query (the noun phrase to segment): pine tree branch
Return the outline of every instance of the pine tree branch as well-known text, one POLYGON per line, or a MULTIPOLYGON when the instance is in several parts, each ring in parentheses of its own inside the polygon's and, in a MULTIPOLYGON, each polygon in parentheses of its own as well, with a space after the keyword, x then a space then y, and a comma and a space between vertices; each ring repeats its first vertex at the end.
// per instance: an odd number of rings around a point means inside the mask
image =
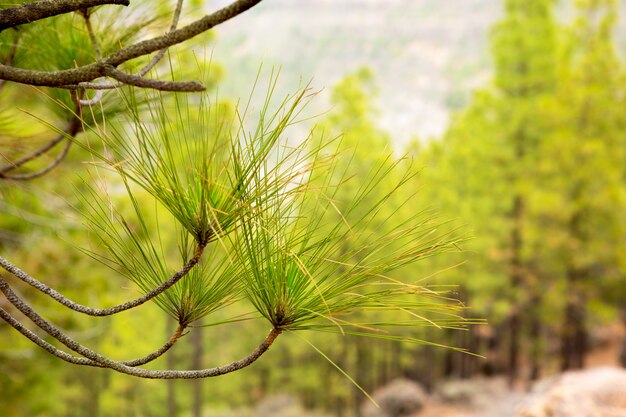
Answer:
MULTIPOLYGON (((162 59, 166 52, 168 48, 164 48, 159 51, 144 68, 141 69, 138 74, 140 76, 144 76, 162 59)), ((172 20, 172 22, 168 33, 173 32, 177 28, 180 18, 182 12, 183 0, 178 0, 177 3, 172 20)))
POLYGON ((186 326, 178 326, 174 333, 170 338, 166 344, 165 344, 159 349, 143 357, 135 360, 120 362, 125 365, 134 367, 143 365, 149 363, 166 353, 169 349, 175 345, 178 340, 182 337, 186 326))
POLYGON ((65 352, 57 348, 44 340, 23 325, 2 308, 0 308, 0 318, 1 318, 29 340, 45 350, 49 353, 69 363, 88 366, 96 363, 89 359, 82 357, 76 357, 65 352))
POLYGON ((14 265, 4 258, 0 256, 0 266, 8 272, 9 272, 19 279, 37 289, 41 292, 49 296, 64 306, 73 310, 87 315, 100 317, 112 315, 141 305, 162 293, 174 285, 188 273, 199 261, 205 247, 204 245, 198 245, 193 257, 186 262, 182 269, 175 273, 166 281, 154 289, 143 296, 134 300, 105 309, 96 309, 76 303, 31 276, 14 265))
POLYGON ((239 370, 252 364, 267 351, 283 330, 279 328, 273 328, 261 344, 250 354, 242 359, 220 367, 195 370, 147 370, 126 365, 121 362, 114 361, 80 344, 68 336, 51 323, 44 319, 19 297, 13 292, 6 281, 0 276, 0 289, 6 296, 7 300, 41 329, 75 352, 103 366, 125 374, 150 379, 194 379, 219 376, 239 370))
POLYGON ((56 158, 49 164, 45 167, 37 171, 32 172, 28 173, 16 174, 4 174, 0 175, 1 180, 2 179, 18 181, 30 180, 41 177, 49 172, 61 163, 65 158, 68 153, 72 143, 71 139, 67 139, 66 145, 56 158))
MULTIPOLYGON (((5 58, 3 63, 2 64, 10 66, 13 64, 17 51, 20 38, 20 34, 17 30, 16 32, 11 49, 8 54, 5 58)), ((0 93, 6 83, 6 80, 2 79, 0 79, 0 93)))
MULTIPOLYGON (((69 363, 78 365, 105 368, 106 366, 87 358, 74 356, 57 348, 43 339, 23 325, 5 310, 0 307, 0 317, 25 337, 51 354, 69 363)), ((119 362, 125 365, 134 367, 146 364, 158 358, 168 351, 180 339, 183 334, 184 328, 180 325, 165 345, 156 351, 145 356, 134 360, 119 362)))
POLYGON ((62 162, 67 154, 72 143, 72 139, 80 132, 81 122, 79 118, 73 115, 71 120, 68 122, 66 128, 53 139, 40 148, 23 157, 4 166, 0 167, 0 179, 17 180, 28 180, 39 177, 49 172, 62 162), (50 164, 38 171, 22 174, 10 174, 10 172, 33 160, 37 159, 52 149, 63 140, 67 140, 65 147, 50 164))
MULTIPOLYGON (((92 82, 88 83, 86 82, 78 84, 78 87, 87 89, 104 90, 119 88, 124 85, 122 82, 92 82)), ((159 51, 146 66, 141 69, 136 75, 142 77, 146 75, 162 59, 168 49, 166 48, 159 51)), ((183 0, 178 0, 177 2, 169 32, 176 30, 182 12, 183 0)), ((99 92, 93 99, 87 100, 80 100, 81 105, 86 106, 93 105, 99 102, 103 96, 102 92, 99 92)), ((102 57, 98 55, 98 60, 102 57)))
POLYGON ((104 74, 124 84, 144 88, 149 88, 164 91, 189 92, 197 92, 204 91, 206 88, 200 82, 194 81, 185 82, 165 81, 144 78, 140 76, 127 74, 111 66, 106 66, 104 74))
POLYGON ((44 0, 42 1, 27 3, 14 7, 0 10, 0 32, 8 28, 14 27, 50 17, 92 7, 103 5, 120 5, 129 6, 129 0, 44 0))
POLYGON ((132 59, 158 51, 186 41, 219 25, 245 12, 263 0, 237 0, 229 5, 184 27, 155 38, 137 43, 120 49, 103 59, 93 63, 72 69, 47 72, 17 68, 5 65, 0 65, 0 79, 37 86, 60 87, 65 87, 78 84, 82 82, 88 82, 100 77, 106 76, 110 67, 116 67, 132 59))
POLYGON ((74 137, 80 130, 81 125, 80 120, 76 117, 72 115, 72 120, 70 120, 65 128, 53 139, 40 148, 23 157, 4 166, 0 167, 0 178, 7 178, 7 173, 12 171, 33 160, 38 158, 53 148, 58 144, 69 137, 74 137))

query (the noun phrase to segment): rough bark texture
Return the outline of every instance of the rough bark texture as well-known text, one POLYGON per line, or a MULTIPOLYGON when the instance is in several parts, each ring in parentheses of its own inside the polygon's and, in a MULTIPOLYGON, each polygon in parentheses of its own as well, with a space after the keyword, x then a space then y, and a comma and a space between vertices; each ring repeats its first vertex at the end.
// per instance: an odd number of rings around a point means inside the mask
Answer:
POLYGON ((0 10, 0 31, 9 28, 14 27, 50 17, 92 7, 103 5, 120 5, 129 6, 129 0, 43 0, 45 1, 33 2, 14 7, 0 10))
POLYGON ((115 68, 126 61, 161 50, 186 41, 248 10, 263 0, 239 0, 184 27, 155 38, 137 43, 118 50, 107 57, 94 63, 73 69, 48 72, 22 69, 0 64, 0 79, 37 86, 62 87, 76 85, 82 82, 88 82, 100 77, 107 75, 111 67, 115 68))
MULTIPOLYGON (((149 370, 129 366, 121 362, 115 361, 84 346, 68 336, 55 326, 43 318, 19 297, 15 294, 4 279, 0 276, 0 289, 5 295, 8 301, 41 329, 75 352, 103 366, 125 374, 150 379, 192 379, 213 377, 236 371, 250 365, 266 352, 282 331, 280 328, 274 328, 260 345, 247 357, 224 366, 212 368, 195 370, 149 370)), ((45 342, 33 333, 34 339, 38 339, 43 343, 35 342, 60 358, 59 350, 48 344, 51 350, 45 347, 45 342)), ((14 324, 2 314, 2 318, 12 325, 14 324)))
POLYGON ((55 300, 61 304, 73 310, 87 315, 96 316, 106 316, 115 314, 141 305, 160 294, 175 284, 189 272, 199 261, 205 247, 204 245, 198 245, 193 257, 177 272, 166 281, 158 287, 139 298, 119 305, 104 309, 96 309, 76 303, 68 299, 53 289, 40 282, 18 268, 7 260, 0 256, 0 266, 21 280, 32 286, 55 300))

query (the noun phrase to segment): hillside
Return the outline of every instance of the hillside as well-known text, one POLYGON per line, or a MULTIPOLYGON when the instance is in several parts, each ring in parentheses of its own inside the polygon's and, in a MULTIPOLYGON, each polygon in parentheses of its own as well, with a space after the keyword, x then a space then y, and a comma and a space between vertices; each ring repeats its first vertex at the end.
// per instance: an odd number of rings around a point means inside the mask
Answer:
MULTIPOLYGON (((374 70, 380 90, 378 103, 381 110, 380 124, 394 134, 395 139, 401 143, 416 135, 423 138, 440 134, 446 127, 450 111, 465 105, 473 88, 488 83, 490 71, 488 32, 501 13, 501 0, 450 0, 443 2, 432 0, 266 0, 253 10, 221 27, 213 57, 225 65, 228 77, 222 88, 229 95, 241 96, 252 82, 261 62, 267 67, 281 67, 281 85, 284 92, 292 91, 302 82, 313 80, 312 87, 329 89, 343 75, 361 66, 367 66, 374 70)), ((316 104, 318 112, 328 109, 327 101, 320 99, 316 104)), ((622 18, 618 39, 623 43, 626 27, 622 18)), ((221 0, 211 2, 212 8, 229 2, 221 0)), ((626 9, 626 0, 622 0, 622 9, 626 9)))

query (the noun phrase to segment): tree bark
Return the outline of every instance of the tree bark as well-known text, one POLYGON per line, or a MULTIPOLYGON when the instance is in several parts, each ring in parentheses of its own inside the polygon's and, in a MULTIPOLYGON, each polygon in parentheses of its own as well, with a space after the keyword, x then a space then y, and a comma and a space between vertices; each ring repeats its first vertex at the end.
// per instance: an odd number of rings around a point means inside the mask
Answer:
MULTIPOLYGON (((619 355, 619 360, 620 366, 621 364, 623 368, 626 368, 626 334, 625 334, 623 339, 622 340, 622 348, 619 355)), ((622 323, 624 324, 624 328, 626 331, 626 306, 622 311, 622 323)))
MULTIPOLYGON (((513 296, 511 302, 512 304, 508 322, 509 330, 508 365, 508 372, 509 384, 512 385, 519 376, 520 336, 521 328, 521 317, 522 303, 520 299, 523 288, 522 255, 523 240, 522 229, 522 224, 524 212, 524 200, 518 192, 514 197, 513 206, 513 214, 512 218, 513 224, 510 237, 511 241, 510 282, 513 296)), ((518 148, 517 157, 519 161, 523 156, 522 145, 518 143, 518 148)))
MULTIPOLYGON (((202 339, 203 329, 201 326, 193 329, 191 336, 191 340, 193 348, 192 361, 192 369, 202 369, 203 349, 204 348, 202 339)), ((203 402, 202 389, 203 379, 197 379, 192 382, 192 417, 202 417, 202 408, 203 402)))
MULTIPOLYGON (((576 257, 574 252, 570 257, 566 278, 566 302, 564 314, 564 321, 561 339, 561 370, 580 369, 584 367, 584 357, 587 351, 587 343, 586 314, 583 285, 588 279, 588 269, 575 263, 576 257)), ((586 247, 588 240, 583 230, 584 214, 581 210, 573 214, 569 224, 569 230, 570 234, 580 247, 586 247)), ((573 190, 574 201, 578 201, 582 191, 579 183, 573 190)))
MULTIPOLYGON (((177 417, 177 409, 176 386, 176 381, 172 379, 173 380, 168 380, 166 385, 167 389, 167 417, 177 417)), ((166 365, 168 369, 176 369, 177 359, 174 351, 168 351, 166 359, 166 365)), ((175 323, 169 319, 168 324, 167 334, 171 333, 175 327, 175 323)))
POLYGON ((539 308, 542 301, 542 298, 540 294, 535 293, 531 300, 531 304, 533 307, 531 311, 530 326, 530 339, 532 344, 531 357, 530 381, 535 381, 539 379, 541 375, 542 351, 543 329, 539 308))

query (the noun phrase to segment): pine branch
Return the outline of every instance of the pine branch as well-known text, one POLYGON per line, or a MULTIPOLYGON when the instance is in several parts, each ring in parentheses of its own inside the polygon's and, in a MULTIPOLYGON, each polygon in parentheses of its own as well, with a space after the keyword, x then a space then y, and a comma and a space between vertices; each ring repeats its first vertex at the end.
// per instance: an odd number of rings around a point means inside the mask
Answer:
POLYGON ((100 77, 106 76, 111 67, 115 68, 129 60, 161 50, 186 41, 219 25, 245 12, 263 0, 237 0, 231 4, 184 27, 155 38, 137 43, 120 49, 108 56, 96 62, 73 69, 47 72, 12 67, 5 65, 0 65, 0 79, 37 86, 64 87, 75 85, 84 82, 88 82, 100 77))
POLYGON ((189 92, 197 92, 204 91, 206 88, 200 82, 194 81, 185 82, 165 81, 144 78, 141 76, 127 74, 111 66, 106 66, 105 71, 105 75, 109 76, 114 79, 124 84, 144 88, 149 88, 164 91, 189 92))
POLYGON ((61 132, 53 139, 40 148, 25 156, 4 166, 0 167, 0 178, 9 178, 8 172, 15 170, 23 165, 40 157, 52 149, 59 143, 66 139, 71 143, 70 137, 72 138, 80 131, 81 123, 77 117, 73 116, 63 131, 61 132))
MULTIPOLYGON (((122 362, 114 361, 76 342, 51 323, 44 319, 19 297, 13 292, 6 281, 0 276, 0 289, 5 295, 7 300, 41 329, 75 352, 103 366, 125 374, 150 379, 194 379, 219 376, 239 370, 252 364, 267 351, 283 330, 279 328, 273 328, 261 344, 250 354, 244 358, 224 366, 195 370, 147 370, 126 365, 122 362)), ((55 351, 56 355, 60 357, 60 353, 55 351)), ((45 348, 42 344, 36 343, 45 348)), ((5 318, 3 313, 2 318, 5 318)))
MULTIPOLYGON (((17 51, 20 38, 20 33, 16 31, 16 34, 14 35, 13 44, 8 54, 5 58, 3 63, 2 64, 11 66, 13 64, 17 51)), ((6 80, 2 79, 0 79, 0 93, 6 83, 6 80)))
MULTIPOLYGON (((123 86, 123 82, 112 83, 114 82, 95 82, 89 83, 85 82, 78 85, 78 87, 88 89, 103 90, 114 89, 123 86)), ((167 48, 161 50, 153 57, 149 63, 138 72, 137 76, 142 77, 146 75, 162 59, 166 52, 167 48)), ((169 32, 176 30, 182 10, 183 0, 178 0, 177 5, 172 20, 169 32)), ((97 99, 88 101, 84 100, 81 100, 81 104, 86 105, 92 105, 99 101, 103 94, 100 94, 97 99)))
MULTIPOLYGON (((103 368, 107 367, 88 358, 73 356, 55 347, 24 326, 4 309, 0 308, 0 317, 24 336, 51 354, 69 363, 85 366, 89 366, 103 368)), ((156 351, 149 354, 141 358, 129 361, 119 362, 125 365, 134 367, 146 364, 158 358, 168 351, 183 335, 184 327, 178 327, 175 332, 165 345, 156 351)))
POLYGON ((45 167, 37 171, 32 172, 28 173, 18 174, 6 174, 0 175, 0 178, 8 180, 20 181, 29 180, 41 177, 49 172, 61 163, 65 158, 68 153, 72 143, 71 139, 67 139, 66 145, 61 152, 52 162, 45 167))
POLYGON ((50 17, 92 7, 103 5, 120 5, 129 6, 129 0, 43 0, 43 1, 27 3, 14 7, 0 10, 0 32, 6 29, 29 23, 50 17))
POLYGON ((4 258, 0 256, 0 266, 21 280, 37 289, 41 292, 49 296, 61 304, 73 310, 87 315, 100 317, 112 315, 141 305, 162 293, 174 285, 188 273, 199 261, 205 247, 204 245, 198 245, 193 257, 186 262, 182 269, 175 273, 166 281, 154 289, 143 296, 134 300, 105 309, 96 309, 76 303, 21 270, 4 258))

